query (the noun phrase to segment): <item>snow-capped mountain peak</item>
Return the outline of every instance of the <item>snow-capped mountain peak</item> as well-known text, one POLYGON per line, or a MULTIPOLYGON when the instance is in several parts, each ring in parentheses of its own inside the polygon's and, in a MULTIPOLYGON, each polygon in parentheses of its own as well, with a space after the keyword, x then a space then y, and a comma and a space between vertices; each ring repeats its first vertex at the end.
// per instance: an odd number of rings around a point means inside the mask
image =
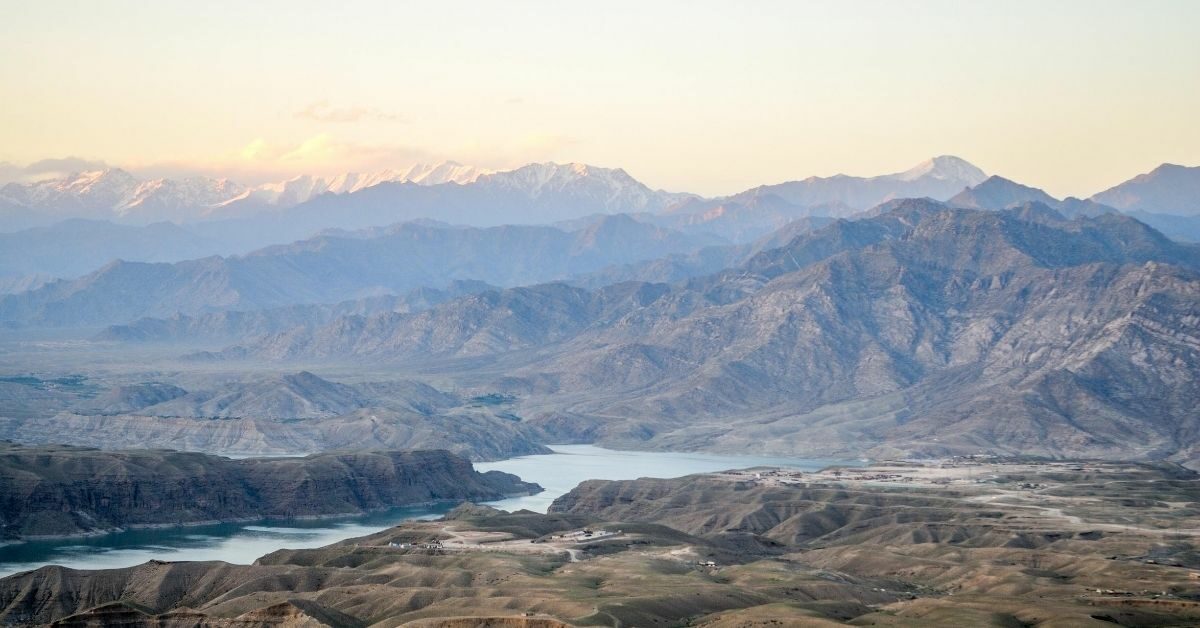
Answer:
POLYGON ((217 179, 204 177, 189 177, 180 179, 159 178, 138 183, 126 198, 113 209, 117 214, 124 216, 136 213, 146 213, 154 215, 155 220, 166 218, 184 221, 195 208, 210 207, 242 194, 246 191, 245 187, 224 178, 217 179))
POLYGON ((960 181, 968 185, 976 185, 987 178, 986 173, 966 160, 951 155, 944 155, 934 157, 919 164, 908 170, 894 175, 896 179, 904 181, 912 181, 924 178, 949 181, 960 181))
POLYGON ((450 161, 434 164, 417 164, 404 169, 388 169, 367 173, 347 173, 331 176, 300 175, 287 180, 260 185, 250 189, 217 205, 217 209, 248 200, 275 206, 285 207, 301 203, 325 193, 342 194, 352 193, 383 183, 411 183, 419 185, 434 185, 446 183, 470 184, 491 171, 450 161))
POLYGON ((55 213, 82 213, 114 207, 128 198, 139 182, 134 176, 118 168, 105 169, 75 173, 56 179, 47 179, 24 185, 14 183, 6 185, 0 193, 4 200, 14 205, 30 207, 44 207, 55 213))
POLYGON ((562 164, 551 162, 533 163, 511 170, 493 173, 481 178, 496 185, 520 190, 529 194, 535 198, 545 192, 561 190, 568 186, 577 185, 585 181, 597 187, 609 189, 616 195, 632 193, 642 194, 653 192, 649 188, 629 175, 622 169, 603 168, 575 162, 562 164))
POLYGON ((473 183, 481 176, 492 173, 493 171, 465 165, 452 161, 445 161, 438 164, 417 164, 407 169, 394 180, 409 182, 425 185, 435 185, 445 183, 455 183, 462 184, 473 183))

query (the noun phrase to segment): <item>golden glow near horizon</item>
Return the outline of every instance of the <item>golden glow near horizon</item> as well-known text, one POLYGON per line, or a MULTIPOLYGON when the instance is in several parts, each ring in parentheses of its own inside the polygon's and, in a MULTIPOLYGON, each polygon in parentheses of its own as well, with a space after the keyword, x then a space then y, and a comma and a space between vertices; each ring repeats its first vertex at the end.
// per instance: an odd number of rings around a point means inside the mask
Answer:
POLYGON ((741 7, 725 2, 468 2, 463 3, 329 2, 85 2, 0 0, 0 161, 10 174, 39 159, 78 156, 153 173, 199 172, 255 182, 300 174, 371 170, 445 158, 486 167, 509 167, 532 161, 576 161, 623 168, 652 186, 710 194, 731 193, 754 185, 839 172, 870 175, 901 170, 935 154, 956 154, 988 170, 1060 195, 1088 195, 1165 162, 1200 165, 1200 1, 756 2, 741 7))

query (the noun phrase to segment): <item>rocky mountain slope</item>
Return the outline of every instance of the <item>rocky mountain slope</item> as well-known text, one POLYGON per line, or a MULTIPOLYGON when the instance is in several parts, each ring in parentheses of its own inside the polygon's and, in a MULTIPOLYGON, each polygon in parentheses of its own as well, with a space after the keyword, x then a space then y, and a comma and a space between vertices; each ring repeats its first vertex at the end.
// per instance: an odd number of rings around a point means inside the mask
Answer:
POLYGON ((354 357, 376 360, 462 359, 505 355, 506 375, 495 384, 530 399, 525 411, 563 429, 558 437, 591 438, 623 446, 743 450, 748 447, 795 453, 887 451, 936 453, 987 449, 1115 456, 1192 455, 1196 392, 1186 384, 1200 377, 1200 332, 1196 327, 1200 287, 1198 247, 1175 243, 1135 220, 1113 214, 1069 220, 1037 203, 1004 212, 952 209, 931 201, 908 201, 873 219, 839 222, 757 255, 740 267, 673 285, 630 283, 590 291, 558 285, 514 289, 455 300, 421 313, 345 318, 323 327, 292 330, 225 353, 230 357, 281 359, 354 357))
POLYGON ((45 535, 70 535, 145 525, 342 514, 443 500, 485 500, 540 490, 508 474, 493 471, 478 474, 467 460, 444 451, 389 451, 321 454, 300 458, 247 459, 235 460, 202 454, 157 450, 104 451, 63 446, 32 447, 0 443, 0 510, 5 538, 45 535))
POLYGON ((978 185, 965 190, 946 201, 952 206, 980 209, 1001 210, 1019 206, 1029 203, 1038 203, 1052 208, 1067 217, 1084 216, 1096 216, 1107 213, 1124 213, 1158 230, 1169 237, 1184 242, 1200 242, 1200 215, 1179 215, 1146 211, 1127 204, 1124 210, 1103 202, 1104 199, 1118 199, 1106 193, 1096 195, 1088 199, 1069 197, 1059 201, 1042 190, 1024 185, 994 175, 978 185))
POLYGON ((142 383, 118 385, 92 398, 80 402, 76 407, 79 412, 90 414, 109 415, 124 414, 171 401, 188 395, 187 391, 175 385, 159 382, 140 382, 142 383))
POLYGON ((470 460, 489 461, 517 456, 549 453, 542 432, 534 426, 513 419, 511 415, 470 408, 444 411, 432 414, 384 408, 368 408, 333 417, 297 420, 248 417, 213 419, 198 417, 159 417, 136 411, 114 415, 59 412, 44 416, 20 418, 8 415, 0 419, 0 436, 25 443, 38 444, 66 443, 88 447, 119 448, 141 447, 181 449, 229 455, 306 455, 313 452, 353 449, 445 449, 470 460))
POLYGON ((773 193, 757 191, 715 201, 704 199, 692 199, 672 207, 663 213, 648 215, 642 219, 688 233, 707 233, 720 236, 738 244, 743 244, 768 235, 790 223, 807 220, 829 222, 830 216, 854 214, 853 210, 836 202, 809 206, 792 203, 773 193))
POLYGON ((1023 185, 999 176, 991 176, 978 184, 962 191, 946 201, 950 206, 977 209, 1001 210, 1017 205, 1032 202, 1052 207, 1058 205, 1059 201, 1043 191, 1039 189, 1023 185))
POLYGON ((848 217, 893 199, 926 197, 943 200, 985 180, 985 173, 965 160, 951 156, 938 156, 900 173, 870 177, 839 175, 828 177, 810 177, 803 180, 760 186, 726 197, 714 199, 690 198, 676 203, 650 219, 659 224, 686 231, 718 234, 736 243, 747 243, 764 236, 795 220, 834 217, 848 217))
POLYGON ((164 381, 124 381, 105 389, 90 380, 58 385, 31 377, 0 381, 0 437, 24 443, 58 444, 63 443, 112 449, 140 447, 173 448, 233 455, 304 455, 313 452, 348 449, 445 449, 474 460, 490 460, 546 452, 543 433, 515 413, 511 400, 501 395, 471 397, 445 392, 420 382, 407 380, 376 381, 351 384, 333 382, 308 372, 272 374, 235 374, 210 383, 178 381, 191 389, 164 381))
POLYGON ((797 208, 825 208, 821 213, 808 213, 791 216, 795 218, 805 215, 824 215, 842 217, 865 210, 892 199, 928 197, 943 201, 966 188, 982 182, 987 176, 983 171, 961 158, 945 155, 935 157, 904 172, 872 177, 837 175, 830 177, 811 177, 801 180, 757 187, 729 197, 720 202, 757 206, 765 199, 773 199, 774 204, 785 203, 797 208))
POLYGON ((325 324, 339 317, 353 315, 367 315, 385 312, 417 312, 461 296, 482 292, 496 287, 479 281, 455 280, 443 289, 419 288, 400 296, 388 295, 358 299, 331 304, 297 305, 246 311, 232 310, 189 315, 178 314, 165 318, 142 318, 127 324, 109 326, 96 336, 96 340, 122 342, 230 342, 285 331, 295 327, 325 324))
MULTIPOLYGON (((384 313, 408 314, 418 312, 462 296, 501 289, 481 281, 455 280, 443 289, 419 288, 400 296, 389 295, 350 300, 334 304, 297 305, 257 310, 231 310, 189 315, 178 314, 164 318, 142 318, 127 324, 111 325, 96 336, 98 340, 125 342, 144 342, 229 343, 303 327, 309 328, 330 323, 341 317, 354 316, 366 317, 384 313)), ((669 283, 710 274, 742 264, 764 250, 781 246, 796 236, 826 225, 834 219, 827 218, 806 218, 793 221, 765 236, 747 244, 705 246, 692 253, 673 254, 637 262, 607 266, 600 270, 572 276, 568 284, 593 289, 630 281, 669 283)), ((611 240, 603 245, 618 248, 622 245, 613 235, 600 233, 593 236, 591 245, 599 245, 596 237, 611 240)), ((585 232, 597 232, 593 225, 581 229, 585 232)))
POLYGON ((151 416, 226 418, 256 417, 270 419, 306 419, 338 416, 368 406, 371 399, 349 386, 328 381, 308 372, 300 372, 267 377, 257 381, 232 383, 213 389, 180 395, 137 409, 151 416))

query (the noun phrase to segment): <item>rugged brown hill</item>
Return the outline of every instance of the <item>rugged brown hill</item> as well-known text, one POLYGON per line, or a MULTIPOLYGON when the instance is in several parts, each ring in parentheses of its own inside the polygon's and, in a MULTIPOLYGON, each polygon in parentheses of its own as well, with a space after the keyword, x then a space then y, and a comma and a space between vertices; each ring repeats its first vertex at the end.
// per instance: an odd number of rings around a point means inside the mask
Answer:
POLYGON ((501 472, 477 473, 468 461, 445 451, 392 451, 316 454, 308 457, 234 460, 209 455, 162 450, 105 451, 73 447, 29 447, 7 444, 0 445, 0 510, 5 538, 42 535, 69 535, 149 524, 182 524, 209 521, 342 514, 442 500, 487 500, 541 489, 501 472))

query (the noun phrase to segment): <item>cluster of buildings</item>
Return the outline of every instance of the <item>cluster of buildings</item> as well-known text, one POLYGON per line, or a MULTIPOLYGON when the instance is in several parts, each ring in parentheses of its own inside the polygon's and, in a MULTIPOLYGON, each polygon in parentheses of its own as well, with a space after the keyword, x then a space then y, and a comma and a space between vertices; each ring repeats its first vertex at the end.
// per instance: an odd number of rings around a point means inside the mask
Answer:
POLYGON ((622 530, 611 531, 602 529, 595 530, 591 529, 584 529, 561 534, 550 535, 550 540, 566 541, 575 543, 598 540, 617 536, 622 534, 622 530))
POLYGON ((393 541, 387 545, 390 547, 401 549, 441 550, 445 548, 441 541, 435 541, 424 543, 417 543, 397 542, 393 541))

